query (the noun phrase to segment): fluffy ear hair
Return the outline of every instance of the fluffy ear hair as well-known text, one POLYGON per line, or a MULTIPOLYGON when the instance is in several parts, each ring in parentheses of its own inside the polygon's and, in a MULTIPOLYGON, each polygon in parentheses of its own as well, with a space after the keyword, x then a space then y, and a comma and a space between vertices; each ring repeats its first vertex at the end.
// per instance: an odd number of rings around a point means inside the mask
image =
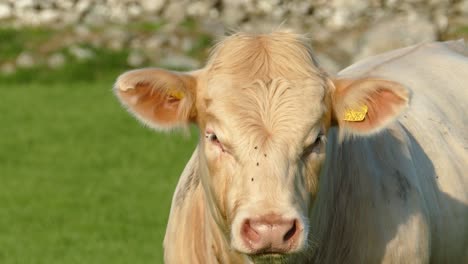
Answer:
POLYGON ((126 72, 119 76, 114 86, 114 92, 124 107, 141 121, 151 127, 158 130, 167 130, 185 125, 196 119, 195 103, 197 80, 193 74, 175 72, 154 68, 145 68, 126 72))
POLYGON ((332 103, 334 124, 338 124, 341 134, 367 135, 378 132, 383 129, 391 122, 395 120, 408 106, 410 98, 409 90, 404 87, 400 84, 392 81, 380 79, 365 78, 363 79, 337 79, 332 81, 335 88, 332 93, 332 103))

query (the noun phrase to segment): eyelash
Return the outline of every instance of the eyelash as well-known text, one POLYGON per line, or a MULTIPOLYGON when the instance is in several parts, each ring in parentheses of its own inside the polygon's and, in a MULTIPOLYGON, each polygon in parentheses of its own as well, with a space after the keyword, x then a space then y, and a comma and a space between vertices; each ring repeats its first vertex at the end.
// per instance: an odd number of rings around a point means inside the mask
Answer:
POLYGON ((317 137, 315 141, 314 141, 313 145, 315 145, 321 142, 322 142, 322 140, 324 136, 321 132, 317 135, 317 137))
POLYGON ((206 131, 205 134, 205 138, 211 142, 212 143, 220 146, 221 148, 222 146, 222 145, 219 140, 217 136, 214 132, 210 131, 206 131))
POLYGON ((205 132, 205 137, 213 144, 214 144, 220 148, 222 152, 226 152, 226 150, 223 145, 219 140, 215 133, 210 131, 206 131, 208 132, 205 132))
POLYGON ((306 157, 311 154, 311 153, 316 152, 316 147, 317 149, 324 140, 324 135, 321 131, 317 136, 316 140, 310 145, 305 148, 303 152, 302 157, 306 157))

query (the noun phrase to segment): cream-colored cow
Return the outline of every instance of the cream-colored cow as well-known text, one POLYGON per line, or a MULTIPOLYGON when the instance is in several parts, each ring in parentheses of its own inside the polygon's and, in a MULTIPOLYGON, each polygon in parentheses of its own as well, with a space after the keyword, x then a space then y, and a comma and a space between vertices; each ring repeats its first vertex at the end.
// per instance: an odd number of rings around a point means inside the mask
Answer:
POLYGON ((164 244, 166 263, 249 263, 253 262, 312 263, 468 263, 468 65, 467 50, 462 42, 430 43, 401 49, 365 60, 348 68, 332 79, 318 67, 304 38, 291 32, 282 31, 269 34, 252 34, 238 33, 226 38, 215 47, 205 68, 192 72, 173 72, 160 69, 141 69, 122 73, 115 85, 115 93, 126 108, 145 124, 158 130, 167 130, 196 123, 201 134, 198 146, 181 176, 173 201, 164 244))

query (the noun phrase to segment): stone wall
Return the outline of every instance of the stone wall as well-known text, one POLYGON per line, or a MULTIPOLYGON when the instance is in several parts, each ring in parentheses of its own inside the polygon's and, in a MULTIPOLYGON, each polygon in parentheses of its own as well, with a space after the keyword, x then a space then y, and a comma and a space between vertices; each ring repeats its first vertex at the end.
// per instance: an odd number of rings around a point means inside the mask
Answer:
POLYGON ((218 36, 234 30, 244 30, 255 31, 270 30, 279 26, 290 28, 308 35, 320 61, 326 68, 333 72, 360 58, 388 50, 420 42, 466 36, 466 25, 468 25, 468 0, 318 0, 314 1, 286 0, 202 0, 194 1, 178 0, 0 0, 0 25, 16 27, 33 26, 41 26, 57 28, 71 27, 70 32, 76 38, 70 37, 68 42, 77 42, 90 41, 97 45, 103 45, 107 48, 116 49, 128 48, 132 50, 128 59, 129 64, 136 67, 148 60, 152 62, 180 63, 184 67, 192 68, 200 66, 199 58, 195 58, 185 55, 196 44, 196 38, 189 29, 180 33, 180 24, 188 20, 197 22, 197 33, 218 36), (134 35, 126 26, 139 21, 144 21, 164 25, 152 34, 134 35), (105 28, 104 32, 93 34, 94 28, 105 28))

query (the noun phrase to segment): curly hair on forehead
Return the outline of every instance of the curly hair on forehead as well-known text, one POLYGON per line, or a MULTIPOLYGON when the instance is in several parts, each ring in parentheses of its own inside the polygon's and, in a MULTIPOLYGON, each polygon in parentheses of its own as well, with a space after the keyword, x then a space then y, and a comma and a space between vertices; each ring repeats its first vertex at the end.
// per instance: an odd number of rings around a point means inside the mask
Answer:
POLYGON ((321 76, 325 74, 319 67, 317 62, 312 54, 312 50, 305 36, 287 31, 276 31, 269 34, 236 33, 221 40, 213 49, 209 60, 207 66, 208 71, 214 73, 229 73, 234 74, 240 78, 259 79, 266 81, 279 77, 283 77, 288 79, 303 78, 312 74, 321 76))

